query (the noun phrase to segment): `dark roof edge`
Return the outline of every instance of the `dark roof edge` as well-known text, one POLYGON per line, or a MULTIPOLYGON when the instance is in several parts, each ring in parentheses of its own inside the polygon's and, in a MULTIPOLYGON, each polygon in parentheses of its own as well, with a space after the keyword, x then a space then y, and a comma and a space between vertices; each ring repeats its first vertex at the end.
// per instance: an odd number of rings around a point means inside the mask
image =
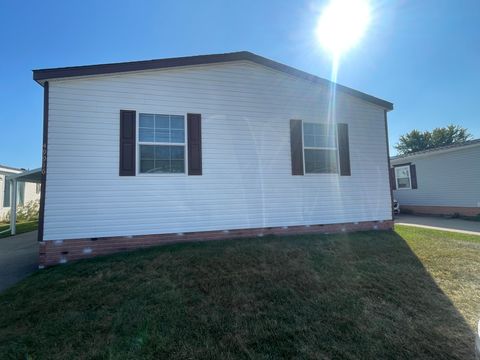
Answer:
POLYGON ((452 149, 460 149, 464 147, 475 145, 480 145, 480 139, 472 139, 474 140, 470 140, 460 143, 452 144, 440 147, 425 150, 419 151, 413 153, 402 155, 397 155, 390 158, 392 160, 403 159, 419 155, 434 153, 440 151, 452 149))
MULTIPOLYGON (((42 81, 50 79, 83 76, 107 74, 165 68, 206 64, 234 61, 246 60, 263 65, 306 80, 330 86, 335 83, 300 70, 255 54, 247 51, 220 54, 203 55, 152 60, 127 62, 70 67, 43 69, 33 70, 33 79, 42 85, 42 81)), ((339 84, 335 84, 337 89, 343 92, 366 101, 377 105, 388 110, 393 110, 393 104, 389 102, 339 84)))

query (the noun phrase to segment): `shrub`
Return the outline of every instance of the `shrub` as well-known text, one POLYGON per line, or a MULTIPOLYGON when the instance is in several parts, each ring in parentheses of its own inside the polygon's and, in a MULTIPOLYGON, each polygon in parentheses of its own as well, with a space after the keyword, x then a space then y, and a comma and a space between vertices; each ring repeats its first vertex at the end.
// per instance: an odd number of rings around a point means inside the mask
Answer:
MULTIPOLYGON (((21 206, 17 207, 17 222, 22 221, 32 221, 38 219, 39 209, 39 201, 37 200, 33 200, 21 206)), ((11 221, 10 220, 10 211, 8 211, 2 220, 2 221, 7 222, 11 221)))

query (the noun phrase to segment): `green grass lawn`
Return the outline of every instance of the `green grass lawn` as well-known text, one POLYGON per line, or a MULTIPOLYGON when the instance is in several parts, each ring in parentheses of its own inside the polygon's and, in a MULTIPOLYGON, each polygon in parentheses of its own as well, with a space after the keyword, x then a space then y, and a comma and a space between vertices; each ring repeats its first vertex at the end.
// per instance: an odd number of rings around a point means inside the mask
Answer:
MULTIPOLYGON (((32 231, 37 230, 38 226, 38 220, 33 221, 21 222, 20 222, 16 224, 16 233, 19 234, 32 231)), ((9 228, 9 224, 0 223, 0 232, 9 228)), ((1 234, 0 233, 0 238, 11 236, 9 231, 5 233, 1 234)))
POLYGON ((325 358, 380 359, 428 358, 435 359, 473 359, 473 332, 480 308, 480 237, 399 226, 396 232, 373 232, 319 236, 269 237, 241 240, 172 245, 74 263, 41 271, 0 295, 0 359, 58 359, 230 359, 325 358))

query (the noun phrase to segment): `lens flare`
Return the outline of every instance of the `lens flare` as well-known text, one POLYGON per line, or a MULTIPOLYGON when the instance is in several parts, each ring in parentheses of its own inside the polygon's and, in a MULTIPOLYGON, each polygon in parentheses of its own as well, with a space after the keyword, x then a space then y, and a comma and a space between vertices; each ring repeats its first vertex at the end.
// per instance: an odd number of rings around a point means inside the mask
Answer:
POLYGON ((360 41, 369 25, 371 20, 371 8, 368 0, 331 0, 321 13, 316 30, 316 35, 320 43, 327 52, 331 53, 334 58, 338 58, 344 53, 353 47, 360 41))

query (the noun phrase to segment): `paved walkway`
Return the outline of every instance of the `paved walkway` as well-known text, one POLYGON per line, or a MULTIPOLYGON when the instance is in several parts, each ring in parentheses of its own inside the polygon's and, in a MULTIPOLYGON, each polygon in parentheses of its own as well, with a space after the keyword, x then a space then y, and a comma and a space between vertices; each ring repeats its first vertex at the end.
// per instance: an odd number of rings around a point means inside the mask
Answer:
POLYGON ((0 239, 0 292, 16 283, 30 274, 38 268, 38 251, 37 232, 35 231, 0 239))
POLYGON ((440 230, 451 231, 469 234, 480 235, 480 222, 454 218, 450 218, 427 216, 400 214, 402 215, 395 216, 395 224, 402 225, 416 226, 420 227, 436 229, 440 230))

